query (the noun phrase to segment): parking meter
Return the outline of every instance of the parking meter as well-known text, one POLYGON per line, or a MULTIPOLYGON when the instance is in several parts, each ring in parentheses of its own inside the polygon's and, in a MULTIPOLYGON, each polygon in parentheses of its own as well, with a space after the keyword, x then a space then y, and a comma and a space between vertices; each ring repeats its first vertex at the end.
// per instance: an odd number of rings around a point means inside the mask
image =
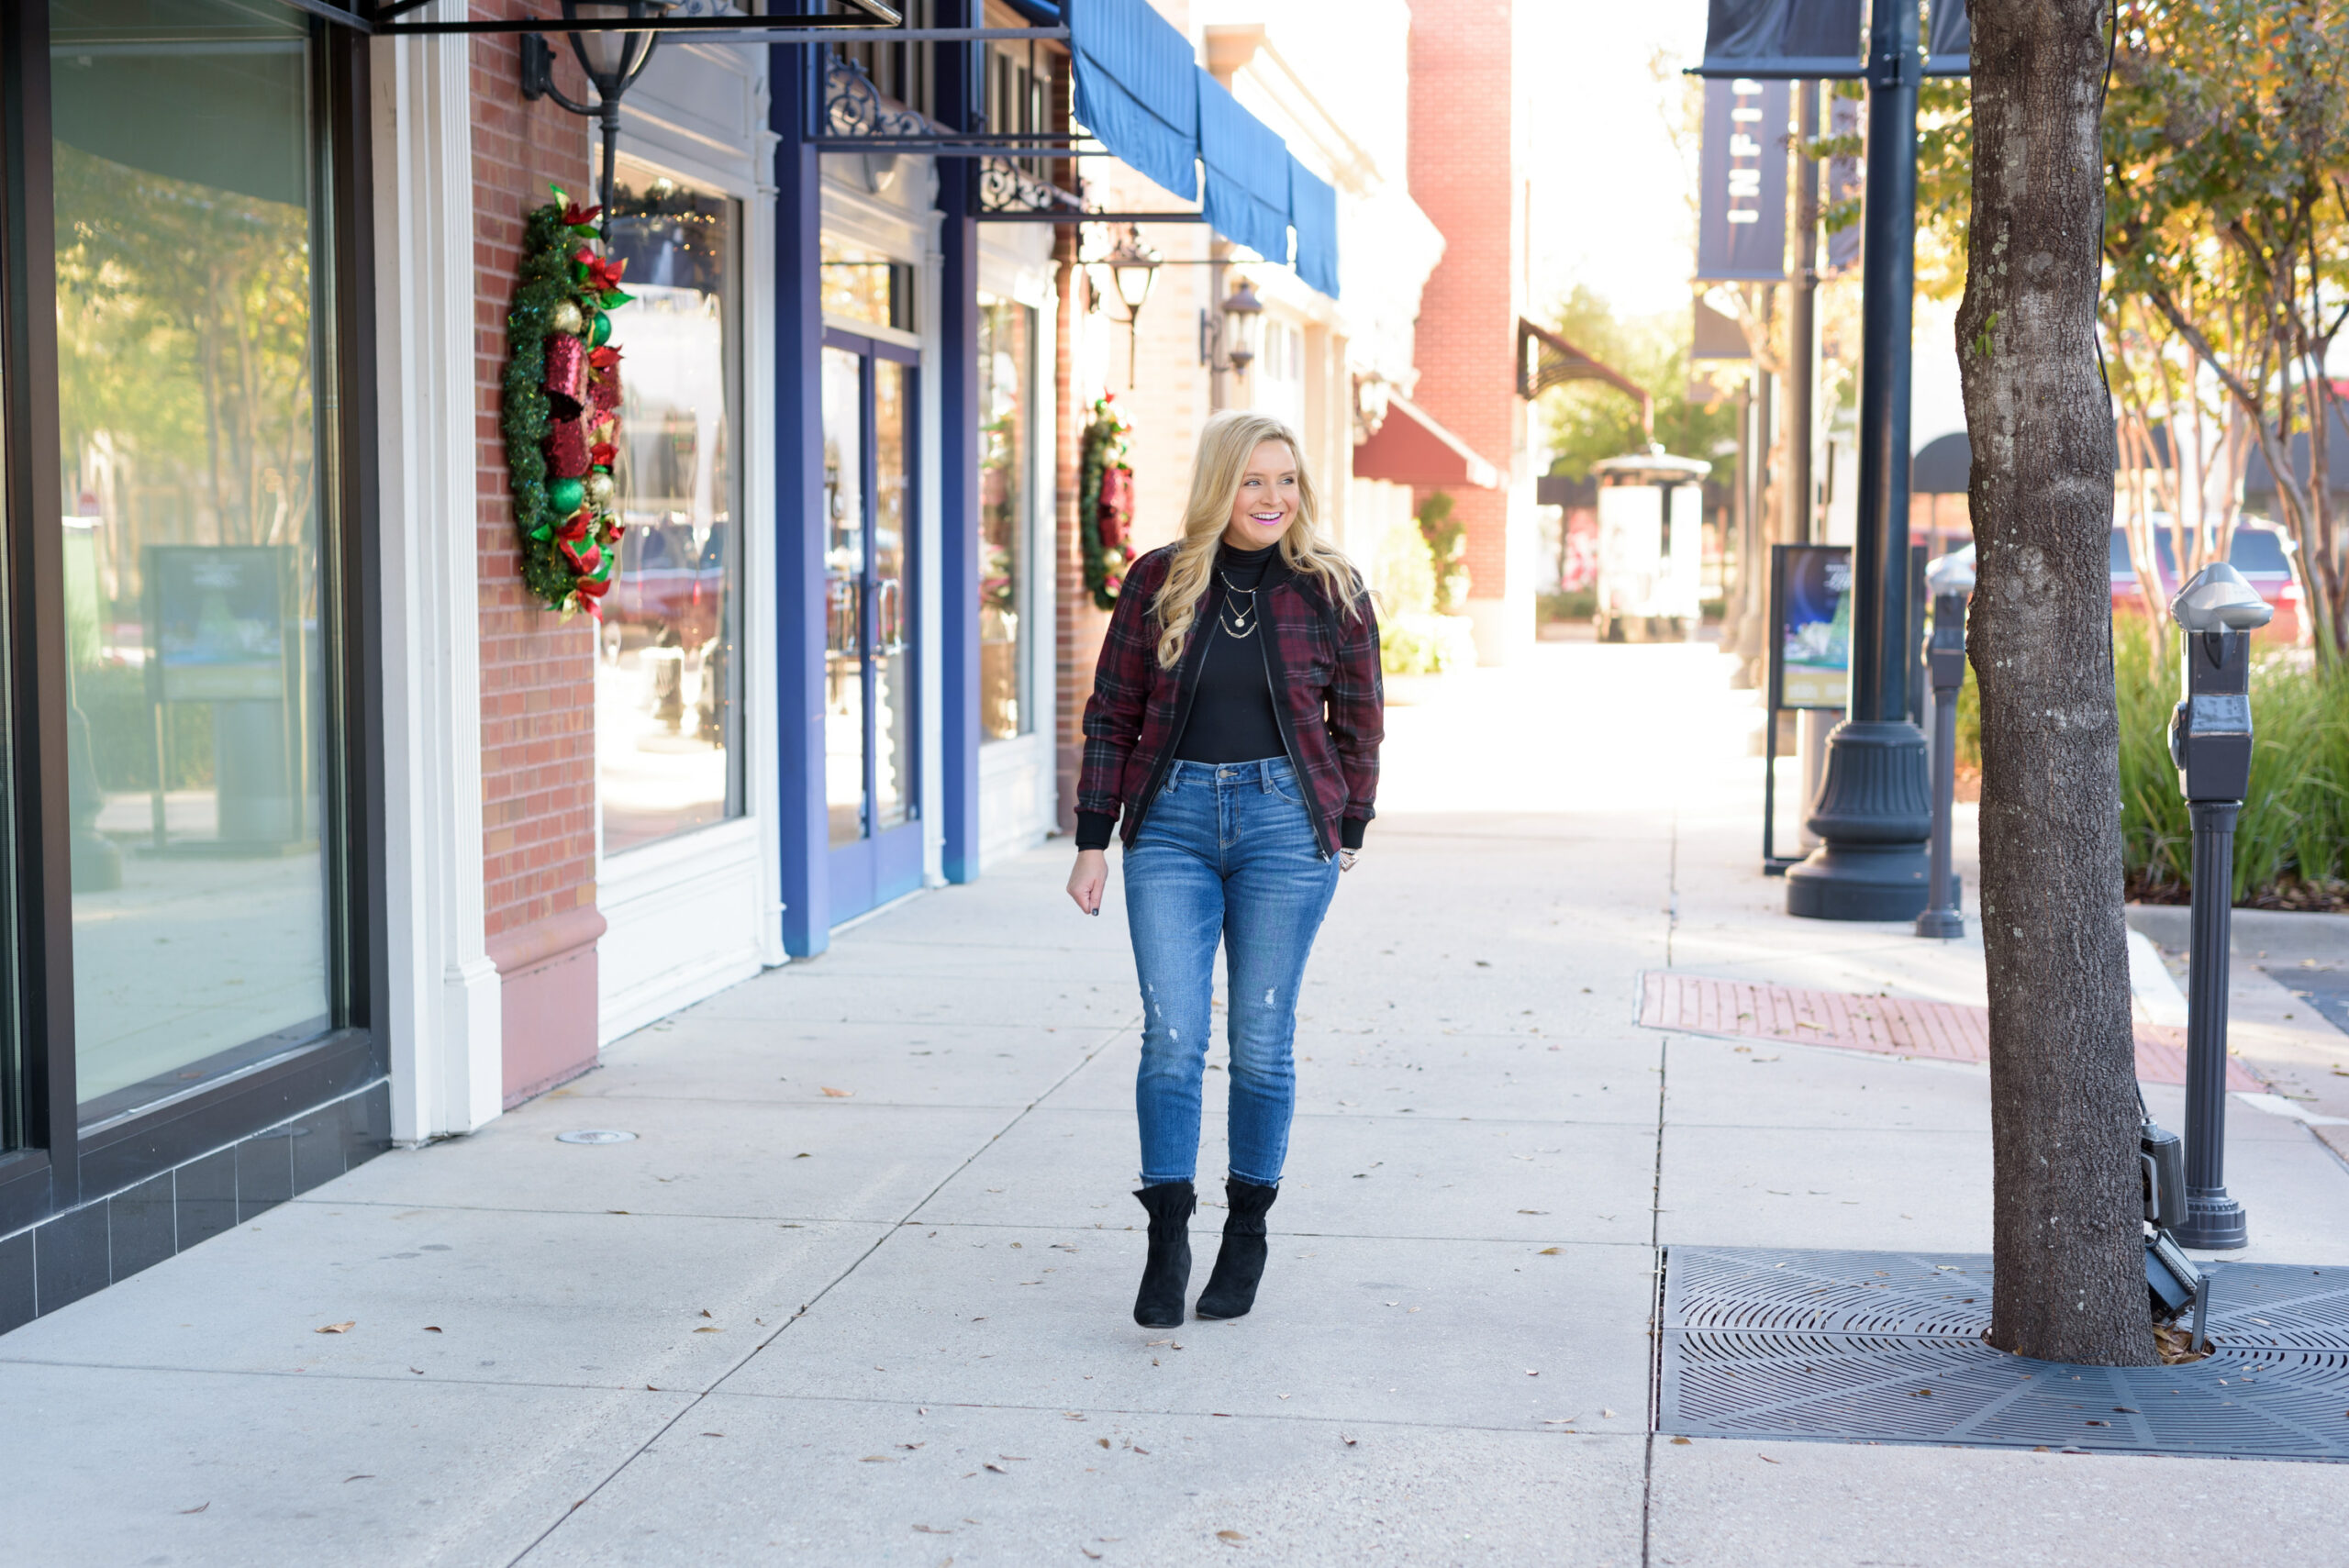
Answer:
POLYGON ((1920 937, 1957 938, 1964 936, 1964 921, 1951 868, 1954 788, 1956 710, 1965 668, 1965 620, 1968 600, 1976 582, 1970 549, 1932 560, 1925 571, 1926 584, 1932 597, 1932 629, 1926 651, 1926 673, 1933 694, 1933 814, 1930 846, 1928 906, 1916 918, 1914 929, 1920 937))
POLYGON ((2184 1216, 2175 1233, 2186 1247, 2229 1251, 2247 1245, 2246 1212, 2225 1190, 2223 1173, 2227 1006, 2233 835, 2252 769, 2253 727, 2248 691, 2250 633, 2270 620, 2273 611, 2233 568, 2221 562, 2202 568, 2170 604, 2181 634, 2181 697, 2173 714, 2169 744, 2193 827, 2184 1216))

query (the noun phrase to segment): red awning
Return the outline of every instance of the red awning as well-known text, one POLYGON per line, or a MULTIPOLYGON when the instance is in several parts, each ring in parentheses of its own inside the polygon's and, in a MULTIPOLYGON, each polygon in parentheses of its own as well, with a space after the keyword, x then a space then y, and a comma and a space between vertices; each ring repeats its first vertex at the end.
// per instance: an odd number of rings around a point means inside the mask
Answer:
POLYGON ((1425 412, 1402 396, 1389 395, 1387 415, 1377 432, 1354 450, 1353 475, 1423 487, 1461 485, 1497 489, 1503 486, 1501 472, 1425 412))

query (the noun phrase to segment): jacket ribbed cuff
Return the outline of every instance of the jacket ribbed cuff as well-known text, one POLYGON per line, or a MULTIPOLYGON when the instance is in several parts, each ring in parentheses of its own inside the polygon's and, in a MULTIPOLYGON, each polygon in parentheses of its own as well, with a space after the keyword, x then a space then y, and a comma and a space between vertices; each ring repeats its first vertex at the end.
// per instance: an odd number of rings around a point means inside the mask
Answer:
POLYGON ((1116 817, 1113 814, 1079 810, 1076 815, 1077 822, 1075 843, 1079 851, 1106 851, 1114 834, 1116 817))

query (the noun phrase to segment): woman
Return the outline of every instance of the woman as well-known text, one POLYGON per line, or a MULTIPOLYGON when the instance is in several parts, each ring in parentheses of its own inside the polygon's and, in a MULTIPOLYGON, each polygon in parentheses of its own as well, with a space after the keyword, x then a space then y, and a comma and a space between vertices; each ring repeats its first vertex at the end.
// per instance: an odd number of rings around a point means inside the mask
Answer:
POLYGON ((1205 1057, 1212 1025, 1210 988, 1219 940, 1228 952, 1230 1071, 1228 1215, 1217 1263, 1197 1308, 1203 1318, 1235 1318, 1250 1311, 1267 1256, 1266 1214, 1277 1194, 1292 1115, 1294 1007, 1306 961, 1341 873, 1354 864, 1373 807, 1383 726, 1377 623, 1358 573, 1321 535, 1318 497, 1294 433, 1279 420, 1253 412, 1224 412, 1202 430, 1180 541, 1146 554, 1127 573, 1097 668, 1078 797, 1078 853, 1067 891, 1085 913, 1097 915, 1108 874, 1106 849, 1121 813, 1126 904, 1146 1015, 1137 1098, 1142 1160, 1139 1199, 1149 1215, 1149 1251, 1133 1316, 1144 1327, 1173 1327, 1184 1321, 1205 1057))

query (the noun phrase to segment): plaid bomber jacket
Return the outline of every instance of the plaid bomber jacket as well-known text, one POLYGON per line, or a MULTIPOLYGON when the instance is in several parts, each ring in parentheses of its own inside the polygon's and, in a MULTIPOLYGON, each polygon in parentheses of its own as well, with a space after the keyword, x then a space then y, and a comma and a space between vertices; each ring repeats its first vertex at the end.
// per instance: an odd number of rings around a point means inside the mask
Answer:
MULTIPOLYGON (((1258 639, 1275 700, 1275 710, 1292 767, 1307 789, 1315 834, 1325 858, 1340 848, 1343 822, 1373 818, 1384 715, 1379 633, 1373 604, 1365 595, 1358 617, 1331 604, 1313 579, 1297 573, 1275 552, 1258 594, 1265 635, 1258 639)), ((1188 720, 1208 639, 1225 594, 1219 576, 1212 577, 1174 670, 1161 668, 1155 652, 1161 626, 1150 608, 1169 571, 1176 547, 1169 545, 1142 555, 1127 573, 1097 664, 1096 684, 1084 716, 1085 742, 1077 810, 1122 817, 1120 838, 1130 847, 1167 772, 1188 720)))

